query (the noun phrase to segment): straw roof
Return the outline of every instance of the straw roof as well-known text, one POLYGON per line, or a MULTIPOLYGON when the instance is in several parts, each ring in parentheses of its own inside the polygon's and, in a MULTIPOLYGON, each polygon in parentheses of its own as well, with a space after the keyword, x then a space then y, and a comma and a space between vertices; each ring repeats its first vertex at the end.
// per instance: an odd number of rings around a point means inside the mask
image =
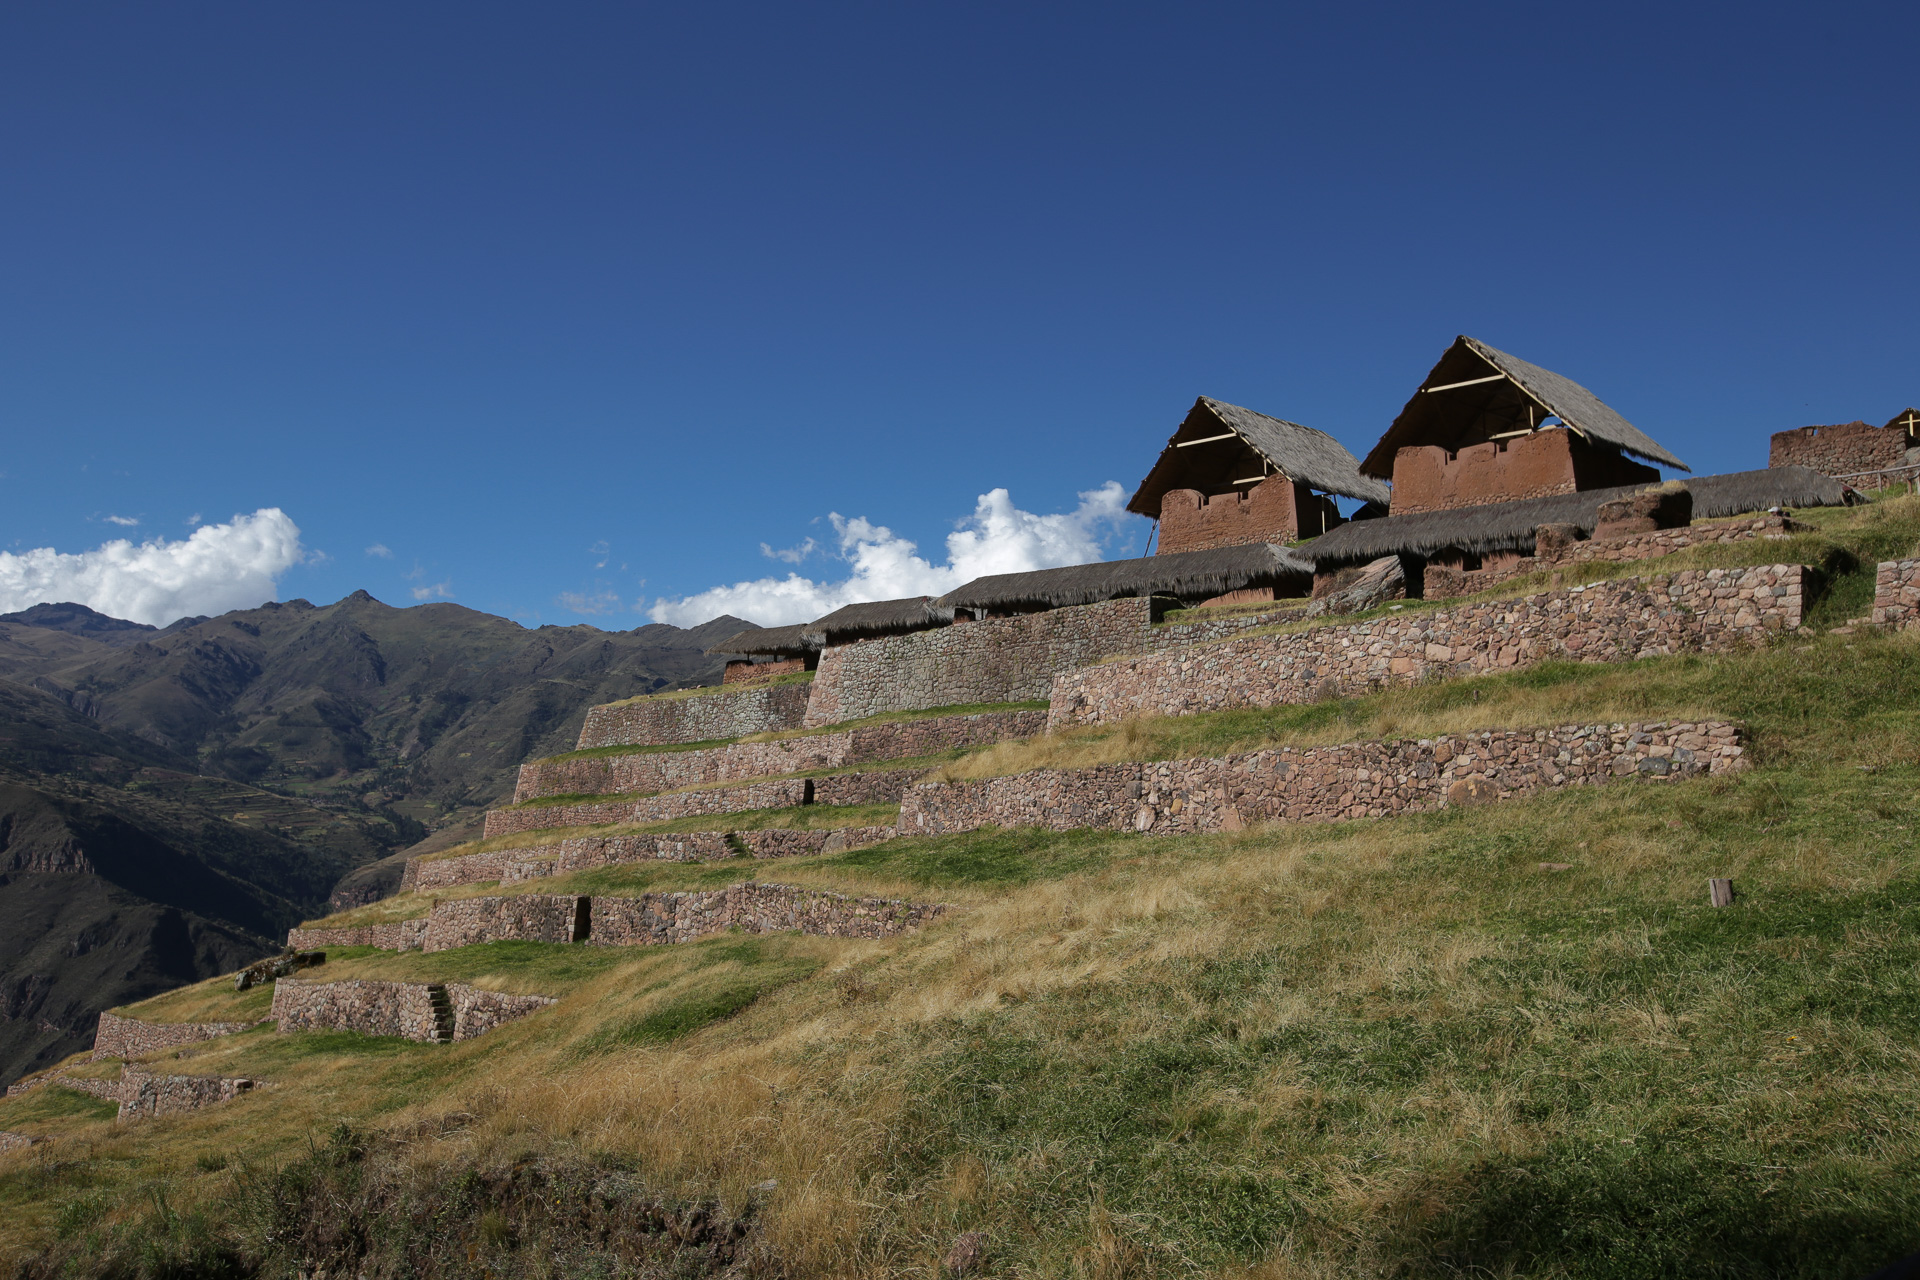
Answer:
POLYGON ((1396 450, 1405 446, 1434 445, 1456 449, 1505 433, 1537 429, 1546 416, 1554 416, 1592 443, 1613 448, 1648 461, 1684 471, 1690 468, 1579 384, 1461 334, 1442 357, 1359 468, 1366 475, 1390 479, 1396 450))
POLYGON ((805 637, 819 647, 847 643, 857 639, 922 630, 951 624, 953 611, 938 609, 927 595, 894 600, 858 603, 846 606, 805 625, 805 637))
POLYGON ((807 623, 773 628, 749 628, 706 650, 709 655, 797 656, 817 650, 820 646, 806 640, 803 634, 807 623))
POLYGON ((1391 497, 1386 485, 1361 473, 1355 456, 1330 436, 1315 429, 1201 396, 1172 436, 1150 473, 1127 504, 1130 511, 1158 519, 1162 497, 1170 489, 1189 488, 1212 494, 1231 490, 1235 481, 1277 473, 1321 491, 1384 503, 1391 497))
MULTIPOLYGON (((1589 537, 1596 524, 1598 506, 1609 500, 1638 492, 1653 486, 1629 485, 1541 498, 1387 517, 1344 524, 1298 548, 1295 554, 1313 561, 1319 571, 1393 554, 1428 556, 1449 547, 1475 554, 1514 551, 1532 554, 1536 527, 1550 523, 1572 524, 1589 537)), ((1693 496, 1693 518, 1716 518, 1775 507, 1842 505, 1846 486, 1804 467, 1786 467, 1687 479, 1684 483, 1693 496)))
POLYGON ((1127 597, 1162 595, 1198 600, 1249 587, 1304 585, 1313 573, 1312 566, 1278 544, 1256 543, 1212 549, 1011 574, 993 575, 977 579, 940 598, 938 604, 949 608, 1023 610, 1063 607, 1127 597))
POLYGON ((1776 507, 1784 508, 1846 505, 1849 490, 1842 482, 1803 466, 1784 466, 1758 470, 1692 478, 1685 482, 1693 495, 1694 518, 1717 518, 1776 507))

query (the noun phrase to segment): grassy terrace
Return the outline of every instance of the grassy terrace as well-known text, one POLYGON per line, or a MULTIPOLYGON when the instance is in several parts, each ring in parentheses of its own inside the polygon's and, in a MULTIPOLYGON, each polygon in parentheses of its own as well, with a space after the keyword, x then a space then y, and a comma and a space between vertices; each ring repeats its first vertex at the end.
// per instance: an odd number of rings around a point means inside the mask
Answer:
POLYGON ((629 800, 637 801, 655 796, 687 794, 732 789, 763 782, 840 776, 908 769, 931 770, 941 764, 953 761, 978 748, 957 748, 921 756, 817 769, 806 769, 754 778, 702 783, 660 792, 575 793, 541 797, 497 807, 503 809, 524 810, 583 804, 608 803, 629 800))
MULTIPOLYGON (((96 1104, 48 1092, 0 1103, 0 1127, 62 1139, 0 1160, 0 1237, 15 1258, 141 1273, 362 1266, 370 1273, 531 1275, 558 1253, 577 1271, 614 1271, 618 1244, 595 1228, 594 1185, 626 1186, 622 1204, 719 1198, 730 1213, 757 1202, 762 1246, 793 1274, 931 1274, 957 1231, 988 1231, 995 1275, 1858 1276, 1920 1246, 1920 857, 1913 813, 1920 777, 1920 640, 1865 635, 1796 637, 1754 654, 1536 671, 1296 709, 1258 723, 1231 715, 1138 727, 1157 750, 1211 752, 1277 735, 1299 742, 1500 722, 1730 714, 1753 726, 1756 768, 1727 778, 1673 785, 1636 782, 1398 820, 1261 829, 1205 838, 994 830, 778 863, 609 868, 564 882, 578 892, 697 886, 759 876, 968 906, 919 934, 877 943, 780 935, 641 949, 495 944, 431 956, 336 950, 320 975, 442 979, 562 996, 559 1006, 453 1048, 339 1035, 249 1034, 190 1048, 176 1070, 260 1076, 276 1089, 191 1115, 117 1127, 96 1104), (1734 877, 1735 906, 1707 907, 1705 878, 1734 877), (328 1253, 365 1239, 372 1261, 328 1253)), ((264 997, 212 981, 130 1009, 165 1020, 258 1016, 264 997)))
POLYGON ((812 682, 815 672, 788 672, 747 686, 721 684, 700 686, 642 695, 616 701, 605 705, 617 707, 634 705, 638 703, 676 701, 725 693, 757 691, 779 686, 812 682))
MULTIPOLYGON (((636 754, 670 753, 711 749, 739 742, 754 743, 790 740, 836 733, 880 724, 899 723, 955 716, 1030 710, 1046 710, 1049 704, 1044 700, 1017 702, 956 705, 909 712, 891 712, 814 728, 766 732, 733 739, 720 739, 682 744, 622 745, 582 749, 544 758, 536 763, 636 754)), ((709 691, 717 691, 725 686, 712 686, 709 691)))

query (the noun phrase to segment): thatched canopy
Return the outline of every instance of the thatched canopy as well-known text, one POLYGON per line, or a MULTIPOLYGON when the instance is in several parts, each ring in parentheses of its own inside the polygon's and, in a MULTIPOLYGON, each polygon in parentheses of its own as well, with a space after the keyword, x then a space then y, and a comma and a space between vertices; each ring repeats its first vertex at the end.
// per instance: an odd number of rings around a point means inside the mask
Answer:
MULTIPOLYGON (((1393 516, 1345 524, 1294 550, 1321 572, 1398 553, 1426 557, 1450 548, 1478 555, 1515 551, 1532 554, 1536 529, 1543 524, 1572 524, 1591 537, 1600 504, 1650 487, 1630 485, 1527 500, 1393 516)), ((1688 479, 1684 483, 1692 495, 1694 519, 1715 518, 1779 507, 1785 508, 1843 504, 1845 485, 1803 467, 1784 467, 1688 479)))
POLYGON ((1022 611, 1070 606, 1128 597, 1163 595, 1193 601, 1247 588, 1305 586, 1311 581, 1312 566, 1278 544, 1259 543, 1020 573, 993 575, 977 579, 940 598, 938 604, 952 609, 1022 611))
POLYGON ((1578 383, 1462 335, 1445 353, 1359 468, 1365 475, 1390 479, 1396 451, 1405 446, 1432 445, 1455 450, 1500 436, 1536 430, 1550 415, 1591 443, 1683 471, 1691 469, 1578 383))
POLYGON ((807 623, 773 628, 753 628, 742 631, 706 651, 712 655, 799 657, 819 649, 819 645, 810 642, 803 636, 807 623))
POLYGON ((1201 396, 1197 401, 1129 502, 1128 511, 1158 519, 1163 495, 1171 489, 1194 489, 1210 495, 1222 494, 1277 473, 1322 491, 1386 504, 1390 495, 1387 485, 1360 474, 1358 462, 1346 448, 1321 431, 1201 396))
POLYGON ((858 639, 911 632, 947 625, 952 621, 952 609, 939 609, 928 595, 901 599, 848 605, 806 625, 804 629, 806 637, 820 647, 849 643, 858 639))
POLYGON ((1693 495, 1693 514, 1696 519, 1724 517, 1776 507, 1787 508, 1846 505, 1848 486, 1817 471, 1801 466, 1785 466, 1758 470, 1692 478, 1685 482, 1693 495))

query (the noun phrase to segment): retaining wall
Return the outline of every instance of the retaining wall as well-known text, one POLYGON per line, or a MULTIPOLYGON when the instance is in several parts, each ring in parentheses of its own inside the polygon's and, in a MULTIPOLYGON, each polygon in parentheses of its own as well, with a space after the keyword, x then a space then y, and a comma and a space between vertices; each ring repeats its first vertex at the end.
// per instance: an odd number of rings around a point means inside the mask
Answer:
POLYGON ((124 1120, 146 1118, 195 1110, 228 1101, 255 1088, 258 1082, 248 1078, 225 1078, 151 1074, 130 1066, 122 1069, 122 1093, 118 1118, 124 1120))
POLYGON ((1908 559, 1899 561, 1878 563, 1875 595, 1871 617, 1873 623, 1898 629, 1909 629, 1920 625, 1920 559, 1908 559))
POLYGON ((1807 572, 1802 566, 1776 565, 1740 570, 1707 570, 1616 581, 1529 596, 1238 639, 1159 654, 1124 658, 1064 674, 1055 680, 1049 728, 1055 730, 1146 715, 1171 715, 1305 702, 1429 679, 1520 669, 1552 658, 1601 663, 1689 651, 1718 652, 1760 643, 1771 633, 1799 627, 1807 572))
POLYGON ((916 786, 902 807, 901 832, 918 835, 972 830, 986 825, 1131 830, 1168 834, 1237 830, 1253 822, 1334 820, 1432 811, 1447 805, 1499 800, 1552 788, 1597 784, 1628 776, 1675 779, 1725 771, 1740 765, 1744 752, 1738 729, 1729 723, 1655 723, 1493 731, 1403 742, 1370 742, 1311 748, 1282 748, 1221 758, 1108 765, 1075 770, 1042 770, 1000 779, 916 786))
POLYGON ((1594 562, 1635 562, 1662 557, 1694 546, 1730 544, 1755 540, 1774 540, 1809 531, 1813 527, 1784 516, 1768 514, 1623 535, 1537 546, 1535 554, 1478 570, 1463 570, 1430 564, 1425 571, 1425 595, 1428 600, 1479 593, 1510 579, 1531 573, 1563 569, 1594 562))
POLYGON ((755 858, 775 858, 837 852, 882 842, 898 835, 892 825, 818 830, 766 829, 730 833, 721 831, 651 835, 583 836, 551 843, 408 864, 402 891, 421 890, 492 881, 506 884, 604 866, 651 861, 711 861, 737 856, 736 842, 755 858))
POLYGON ((764 743, 738 743, 710 749, 532 761, 520 767, 515 803, 547 796, 581 794, 655 793, 708 784, 745 781, 872 762, 919 757, 949 750, 1035 735, 1045 731, 1046 711, 1027 710, 946 717, 873 726, 764 743))
POLYGON ((435 952, 500 940, 517 940, 556 943, 576 942, 576 923, 584 924, 577 911, 586 900, 570 895, 521 895, 517 896, 457 899, 433 904, 421 944, 422 951, 435 952))
POLYGON ((1770 441, 1769 467, 1802 465, 1833 477, 1898 467, 1909 461, 1906 454, 1910 442, 1906 428, 1892 423, 1878 429, 1861 420, 1850 423, 1804 427, 1772 434, 1770 441))
POLYGON ((965 623, 905 635, 874 638, 826 649, 821 656, 804 722, 810 728, 879 714, 965 704, 1019 701, 1047 697, 1053 675, 1116 653, 1138 652, 1150 648, 1151 603, 1144 599, 1126 599, 1053 610, 1016 617, 965 623))
MULTIPOLYGON (((279 1032, 346 1030, 372 1035, 398 1036, 424 1043, 432 1038, 436 1024, 427 984, 361 980, 321 983, 283 977, 275 983, 272 1014, 279 1032)), ((555 1002, 549 997, 508 995, 457 984, 445 984, 455 1015, 453 1039, 466 1040, 555 1002)))
POLYGON ((108 1012, 101 1012, 90 1058, 94 1060, 111 1057, 130 1058, 244 1031, 257 1024, 244 1022, 156 1024, 121 1017, 108 1012))
POLYGON ((820 936, 877 938, 891 936, 922 925, 948 909, 940 904, 916 904, 881 898, 853 898, 824 891, 748 882, 721 890, 650 894, 627 898, 594 898, 590 943, 620 946, 678 943, 732 929, 750 933, 797 931, 820 936))
POLYGON ((330 947, 366 946, 390 950, 419 949, 426 925, 424 917, 354 927, 318 929, 295 928, 288 931, 287 946, 296 950, 330 947))
POLYGON ((27 1135, 8 1131, 0 1131, 0 1152, 7 1152, 26 1149, 35 1144, 36 1139, 27 1135))
POLYGON ((729 739, 752 734, 800 728, 808 705, 810 684, 802 680, 784 684, 723 686, 721 691, 691 695, 654 695, 592 707, 588 711, 577 745, 579 749, 619 745, 654 745, 729 739))
POLYGON ((488 837, 575 826, 649 822, 809 804, 850 805, 897 803, 909 784, 928 770, 918 768, 855 773, 813 778, 797 778, 662 794, 649 797, 571 804, 538 804, 527 807, 489 810, 482 831, 488 837))

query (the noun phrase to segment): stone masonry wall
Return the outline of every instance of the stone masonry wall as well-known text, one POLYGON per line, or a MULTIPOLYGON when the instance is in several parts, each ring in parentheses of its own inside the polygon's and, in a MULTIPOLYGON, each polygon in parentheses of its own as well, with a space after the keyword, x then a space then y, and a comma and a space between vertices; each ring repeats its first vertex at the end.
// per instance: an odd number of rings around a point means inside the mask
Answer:
POLYGON ((764 743, 738 743, 711 749, 533 761, 521 766, 514 802, 556 795, 654 793, 716 783, 741 782, 807 771, 919 756, 1039 734, 1045 730, 1046 712, 1026 710, 948 717, 873 726, 764 743))
POLYGON ((1768 514, 1604 538, 1575 541, 1485 569, 1466 571, 1430 564, 1425 571, 1425 597, 1431 600, 1478 593, 1514 577, 1595 562, 1634 562, 1662 557, 1694 546, 1730 544, 1754 540, 1778 540, 1813 528, 1784 516, 1768 514))
POLYGON ((1370 742, 1311 748, 1282 748, 1221 758, 1108 765, 1075 770, 1043 770, 989 781, 918 785, 902 807, 902 834, 941 834, 992 825, 1131 830, 1166 834, 1234 830, 1259 821, 1307 821, 1392 816, 1634 776, 1674 779, 1721 772, 1740 766, 1744 752, 1737 727, 1723 722, 1681 723, 1661 722, 1492 731, 1399 742, 1370 742))
MULTIPOLYGON (((427 1042, 436 1027, 427 984, 360 980, 324 983, 284 978, 275 983, 272 1012, 279 1033, 318 1030, 349 1030, 371 1035, 387 1035, 427 1042)), ((445 984, 455 1015, 454 1040, 468 1039, 555 1002, 549 997, 509 995, 458 984, 445 984)))
POLYGON ((1708 570, 1621 580, 1523 597, 1232 640, 1153 655, 1124 658, 1061 675, 1055 683, 1049 729, 1113 722, 1140 715, 1180 715, 1236 708, 1300 703, 1434 678, 1514 670, 1552 659, 1604 662, 1690 651, 1717 652, 1760 643, 1771 633, 1799 627, 1807 572, 1802 566, 1778 565, 1738 570, 1708 570))
POLYGON ((420 948, 429 953, 502 940, 568 943, 575 941, 576 914, 582 900, 572 895, 523 895, 517 896, 458 899, 434 903, 420 948))
POLYGON ((254 1024, 243 1022, 188 1023, 172 1024, 149 1023, 102 1012, 99 1016, 96 1038, 90 1055, 93 1060, 112 1057, 129 1058, 244 1031, 254 1024))
POLYGON ((579 749, 619 745, 653 745, 730 739, 752 734, 800 728, 807 708, 811 684, 801 681, 774 685, 748 684, 691 696, 653 695, 589 708, 577 745, 579 749))
POLYGON ((622 946, 678 943, 736 928, 749 933, 797 931, 822 936, 874 938, 891 936, 920 926, 948 909, 941 904, 916 904, 882 898, 853 898, 825 891, 749 882, 721 890, 649 894, 633 898, 594 898, 590 943, 622 946))
POLYGON ((1920 626, 1920 559, 1907 559, 1899 561, 1878 563, 1876 577, 1876 589, 1871 619, 1874 624, 1902 630, 1920 626))
POLYGON ((483 828, 485 838, 573 826, 648 822, 808 804, 848 805, 897 803, 909 784, 927 770, 923 768, 842 774, 810 779, 803 778, 772 780, 739 786, 667 793, 643 798, 556 805, 543 804, 488 811, 483 828))
POLYGON ((898 636, 869 639, 826 649, 821 656, 805 721, 808 728, 880 714, 965 704, 1019 701, 1046 697, 1054 675, 1112 654, 1145 651, 1151 620, 1150 601, 1126 599, 957 625, 898 636))
POLYGON ((230 1078, 151 1074, 129 1065, 121 1072, 124 1095, 120 1099, 119 1119, 126 1120, 181 1113, 228 1101, 255 1088, 257 1082, 248 1078, 230 1078))
MULTIPOLYGON (((1908 436, 1905 426, 1874 427, 1864 421, 1798 428, 1771 435, 1768 467, 1801 465, 1834 477, 1900 467, 1907 462, 1908 436)), ((1869 478, 1863 476, 1861 487, 1873 487, 1869 478)))
POLYGON ((653 861, 712 861, 736 856, 735 840, 756 858, 774 858, 838 852, 890 840, 898 833, 892 825, 822 830, 766 829, 730 833, 721 831, 648 835, 582 836, 536 846, 409 863, 402 891, 421 890, 492 881, 508 884, 604 866, 653 861))
POLYGON ((391 950, 411 950, 420 948, 426 925, 424 917, 348 928, 315 929, 294 928, 289 931, 286 945, 296 951, 329 947, 365 946, 391 950))

